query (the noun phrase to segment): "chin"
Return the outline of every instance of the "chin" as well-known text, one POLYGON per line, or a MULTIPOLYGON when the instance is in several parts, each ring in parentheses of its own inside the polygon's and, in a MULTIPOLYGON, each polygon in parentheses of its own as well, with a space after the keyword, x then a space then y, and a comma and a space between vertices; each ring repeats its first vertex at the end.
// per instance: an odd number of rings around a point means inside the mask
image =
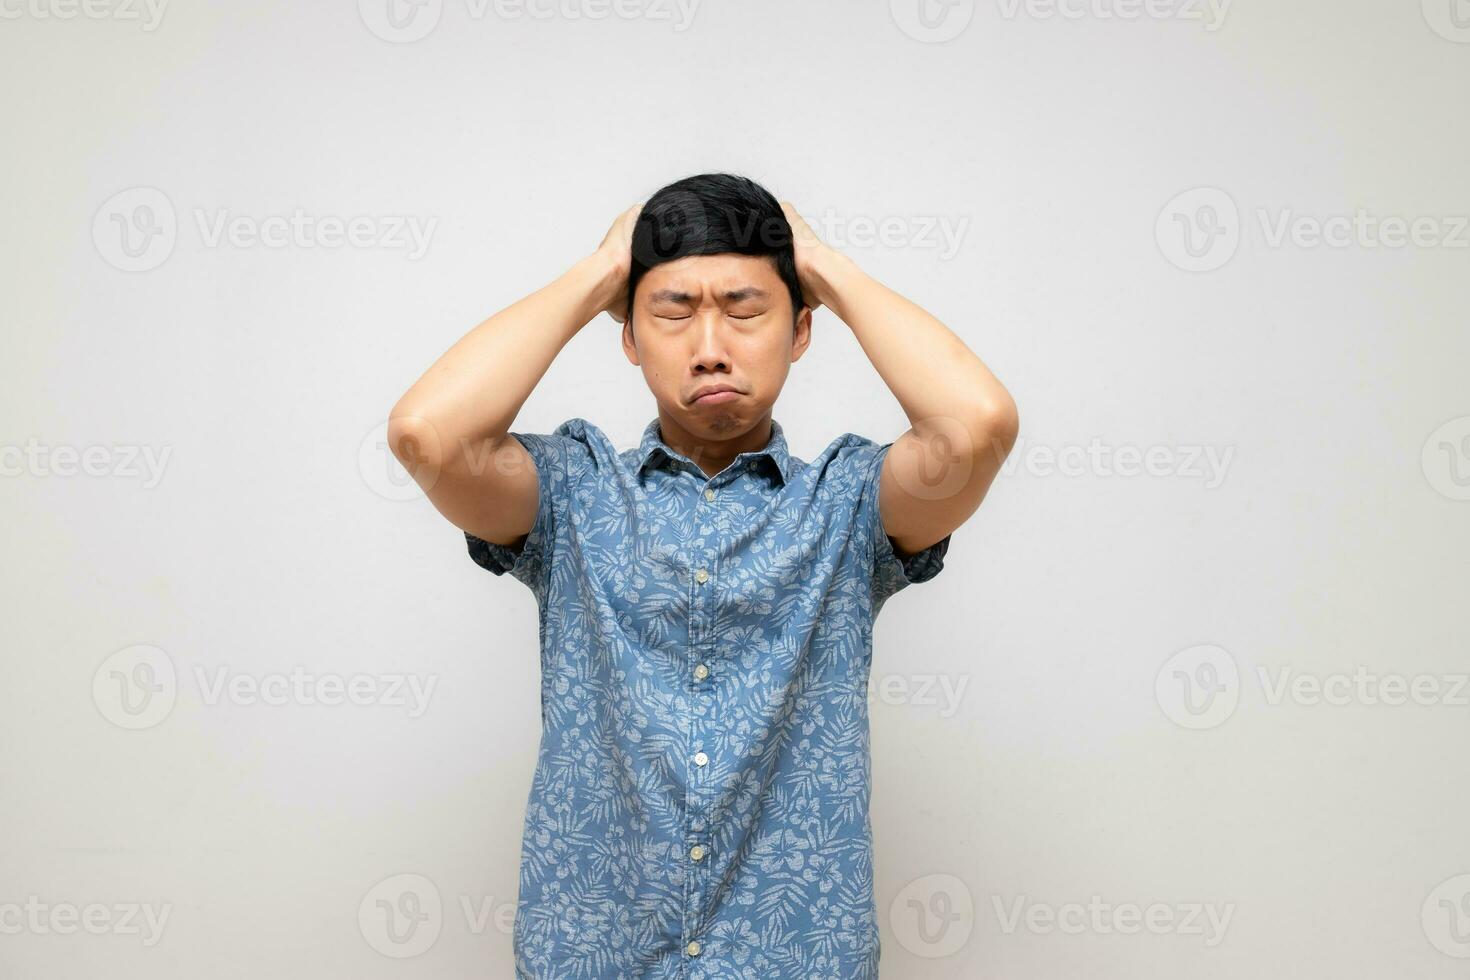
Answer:
POLYGON ((733 411, 723 411, 711 413, 704 419, 706 428, 712 433, 724 436, 733 436, 749 428, 749 423, 743 415, 733 411))

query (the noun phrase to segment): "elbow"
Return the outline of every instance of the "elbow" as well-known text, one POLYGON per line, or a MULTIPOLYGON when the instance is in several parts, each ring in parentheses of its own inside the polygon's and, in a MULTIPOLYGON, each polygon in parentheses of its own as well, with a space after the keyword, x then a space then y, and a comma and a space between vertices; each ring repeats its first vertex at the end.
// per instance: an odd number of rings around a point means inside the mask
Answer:
POLYGON ((1003 390, 989 399, 978 409, 975 430, 979 436, 982 451, 994 453, 999 461, 1003 461, 1010 453, 1019 438, 1019 417, 1017 405, 1009 394, 1003 390))
POLYGON ((411 475, 422 469, 437 471, 444 463, 443 443, 438 428, 430 419, 416 414, 400 402, 390 413, 387 429, 388 446, 393 455, 411 475))

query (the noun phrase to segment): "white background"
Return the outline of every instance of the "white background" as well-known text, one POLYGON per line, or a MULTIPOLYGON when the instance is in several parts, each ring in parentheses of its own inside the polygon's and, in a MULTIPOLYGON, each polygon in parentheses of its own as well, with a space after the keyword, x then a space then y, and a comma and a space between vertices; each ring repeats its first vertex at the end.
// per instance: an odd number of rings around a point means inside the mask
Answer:
MULTIPOLYGON (((386 3, 169 3, 157 18, 135 0, 0 0, 3 406, 4 650, 0 668, 0 976, 23 978, 508 978, 523 809, 538 745, 537 619, 529 590, 486 573, 382 449, 383 423, 394 400, 455 338, 592 250, 617 212, 678 176, 723 169, 759 179, 866 269, 949 323, 999 375, 1020 403, 1023 438, 980 512, 955 534, 944 573, 890 601, 878 623, 873 674, 874 822, 885 978, 1459 978, 1470 965, 1470 873, 1465 601, 1470 533, 1470 234, 1456 225, 1470 209, 1470 8, 1462 1, 1241 0, 1227 7, 973 2, 914 4, 705 0, 686 14, 653 0, 509 6, 435 0, 388 20, 386 3), (375 703, 330 705, 289 689, 279 705, 215 683, 269 684, 298 670, 308 682, 373 684, 375 703), (1314 245, 1309 225, 1358 213, 1422 224, 1423 244, 1392 247, 1366 232, 1314 245), (365 218, 370 242, 332 246, 305 232, 270 246, 242 235, 299 212, 313 223, 365 218), (405 890, 427 902, 423 928, 402 943, 385 933, 378 898, 403 907, 405 890), (156 940, 122 917, 130 904, 169 914, 156 940), (400 216, 432 229, 421 255, 394 239, 400 216), (420 711, 389 686, 405 675, 433 690, 420 711), (1153 472, 1119 473, 1122 449, 1154 453, 1153 472), (99 935, 61 931, 92 905, 99 935), (1393 705, 1393 679, 1431 695, 1393 705)), ((810 459, 842 431, 895 439, 907 422, 845 327, 825 310, 776 410, 797 455, 810 459)), ((514 426, 539 433, 582 415, 629 447, 656 410, 605 316, 569 344, 514 426)))

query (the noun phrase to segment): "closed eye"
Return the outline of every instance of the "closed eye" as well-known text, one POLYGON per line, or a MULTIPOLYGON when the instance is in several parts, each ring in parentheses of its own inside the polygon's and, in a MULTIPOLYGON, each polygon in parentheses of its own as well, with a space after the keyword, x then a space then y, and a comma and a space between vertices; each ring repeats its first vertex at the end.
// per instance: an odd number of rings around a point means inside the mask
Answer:
MULTIPOLYGON (((675 315, 664 313, 654 313, 653 315, 659 319, 678 321, 690 319, 691 314, 675 315)), ((763 312, 745 315, 727 314, 731 319, 744 320, 754 319, 766 314, 763 312)))

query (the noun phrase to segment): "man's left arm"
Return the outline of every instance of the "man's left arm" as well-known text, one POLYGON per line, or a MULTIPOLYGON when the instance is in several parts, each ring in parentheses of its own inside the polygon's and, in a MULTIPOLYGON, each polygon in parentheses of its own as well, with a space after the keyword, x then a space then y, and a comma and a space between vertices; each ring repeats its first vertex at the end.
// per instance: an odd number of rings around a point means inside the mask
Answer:
POLYGON ((849 328, 912 424, 890 447, 882 467, 879 500, 883 526, 901 556, 910 556, 938 542, 964 523, 978 508, 1019 435, 1018 411, 1012 396, 975 353, 952 331, 922 308, 864 273, 853 261, 822 243, 790 204, 782 202, 795 237, 797 268, 809 307, 828 306, 849 328))

